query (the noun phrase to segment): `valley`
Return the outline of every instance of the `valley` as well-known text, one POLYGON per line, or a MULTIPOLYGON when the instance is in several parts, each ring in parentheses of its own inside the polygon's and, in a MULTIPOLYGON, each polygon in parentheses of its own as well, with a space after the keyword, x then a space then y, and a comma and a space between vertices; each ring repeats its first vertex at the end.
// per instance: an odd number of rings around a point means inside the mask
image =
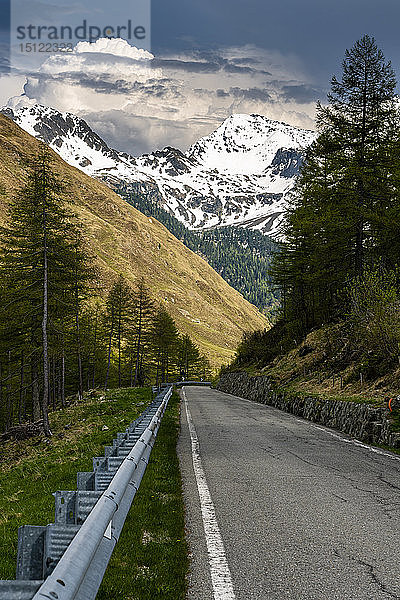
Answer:
MULTIPOLYGON (((143 277, 153 297, 166 307, 176 322, 179 330, 193 337, 201 350, 210 360, 214 367, 230 360, 240 339, 245 331, 268 327, 268 321, 260 312, 231 287, 200 257, 187 248, 162 225, 155 219, 145 216, 104 185, 64 162, 53 152, 54 170, 60 177, 67 187, 66 200, 73 200, 72 209, 77 215, 85 230, 85 238, 91 251, 95 256, 99 274, 99 286, 106 291, 121 272, 129 283, 133 283, 143 277)), ((26 178, 26 166, 39 150, 40 143, 5 116, 0 115, 0 219, 4 222, 8 199, 26 178)))
POLYGON ((316 135, 312 132, 303 130, 256 115, 234 115, 228 119, 214 132, 191 146, 185 153, 169 146, 150 154, 134 157, 110 148, 90 127, 85 121, 70 113, 61 113, 49 107, 34 105, 14 109, 6 108, 2 111, 29 133, 47 144, 67 162, 94 178, 102 181, 141 212, 156 218, 191 250, 203 257, 231 286, 262 311, 268 313, 277 306, 279 294, 272 284, 269 272, 272 255, 279 247, 274 238, 279 238, 280 225, 286 209, 286 199, 293 187, 301 166, 303 153, 316 135))

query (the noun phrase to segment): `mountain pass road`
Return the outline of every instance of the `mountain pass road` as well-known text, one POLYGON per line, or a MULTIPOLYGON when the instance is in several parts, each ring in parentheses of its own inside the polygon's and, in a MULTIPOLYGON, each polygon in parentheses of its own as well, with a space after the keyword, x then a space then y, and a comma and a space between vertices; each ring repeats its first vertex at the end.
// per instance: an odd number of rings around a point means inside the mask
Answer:
POLYGON ((182 427, 178 448, 184 487, 188 536, 192 561, 189 600, 379 600, 400 599, 400 456, 361 444, 342 434, 275 409, 207 388, 185 387, 182 391, 182 427))

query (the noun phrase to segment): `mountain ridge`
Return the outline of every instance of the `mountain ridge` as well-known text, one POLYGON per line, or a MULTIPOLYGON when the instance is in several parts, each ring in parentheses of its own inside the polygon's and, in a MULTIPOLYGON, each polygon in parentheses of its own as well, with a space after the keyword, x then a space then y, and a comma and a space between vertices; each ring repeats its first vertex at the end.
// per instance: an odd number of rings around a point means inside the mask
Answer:
POLYGON ((315 139, 315 133, 257 115, 235 114, 228 118, 213 132, 197 141, 185 152, 170 146, 136 157, 112 149, 80 118, 70 113, 60 113, 52 108, 34 105, 16 109, 6 108, 2 111, 28 132, 49 144, 68 163, 105 182, 114 190, 119 183, 139 183, 146 188, 157 190, 159 204, 191 229, 204 229, 228 225, 247 227, 272 235, 277 233, 286 208, 286 198, 293 188, 303 157, 304 149, 315 139))
MULTIPOLYGON (((198 344, 202 352, 210 357, 212 363, 216 366, 230 359, 245 330, 268 328, 268 321, 261 313, 223 280, 203 259, 188 249, 153 218, 147 217, 135 209, 106 186, 64 162, 56 153, 50 151, 53 157, 55 171, 67 186, 66 201, 72 196, 76 201, 71 207, 86 230, 85 237, 91 251, 95 255, 100 274, 100 283, 106 289, 121 272, 131 285, 143 276, 154 298, 158 299, 172 315, 181 331, 190 335, 198 344)), ((40 146, 39 142, 5 116, 0 115, 0 220, 4 221, 8 199, 25 180, 27 163, 36 155, 40 146)))

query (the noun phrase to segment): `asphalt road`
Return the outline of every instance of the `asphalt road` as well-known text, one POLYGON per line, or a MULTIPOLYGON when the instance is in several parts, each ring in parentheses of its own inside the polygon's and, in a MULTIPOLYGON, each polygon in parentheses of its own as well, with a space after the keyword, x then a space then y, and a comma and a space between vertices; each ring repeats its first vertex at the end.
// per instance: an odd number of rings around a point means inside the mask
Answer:
POLYGON ((206 388, 184 387, 192 425, 190 433, 184 402, 182 406, 182 431, 178 447, 182 471, 187 512, 187 527, 192 556, 192 569, 189 594, 190 600, 253 600, 377 600, 400 599, 400 456, 356 445, 346 436, 275 409, 206 388), (197 434, 200 458, 224 548, 226 560, 234 591, 218 593, 211 583, 210 562, 197 482, 193 466, 191 438, 197 434))

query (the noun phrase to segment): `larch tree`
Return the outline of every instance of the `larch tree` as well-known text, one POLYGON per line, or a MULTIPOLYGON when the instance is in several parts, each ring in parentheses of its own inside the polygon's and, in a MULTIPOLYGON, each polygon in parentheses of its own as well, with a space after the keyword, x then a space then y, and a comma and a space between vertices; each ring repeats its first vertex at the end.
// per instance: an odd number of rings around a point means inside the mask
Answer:
POLYGON ((178 348, 178 364, 179 376, 182 380, 184 379, 189 380, 197 375, 198 375, 198 369, 201 359, 200 351, 189 335, 185 334, 180 337, 178 348))
POLYGON ((22 331, 23 342, 26 347, 23 356, 23 370, 25 374, 25 360, 30 360, 30 384, 33 408, 33 418, 38 419, 39 404, 46 435, 51 435, 48 417, 48 411, 50 388, 50 366, 52 336, 58 335, 57 326, 61 316, 67 312, 65 300, 70 291, 69 283, 73 278, 73 267, 75 256, 73 243, 75 231, 74 215, 66 209, 61 198, 62 186, 59 180, 52 170, 52 160, 47 149, 43 148, 32 164, 26 183, 16 194, 9 207, 7 224, 1 231, 1 248, 0 267, 8 292, 6 307, 13 307, 13 329, 22 331))
POLYGON ((162 383, 168 382, 170 375, 174 372, 177 356, 177 350, 179 339, 179 334, 175 323, 172 317, 164 308, 160 308, 156 314, 153 322, 152 339, 152 343, 154 351, 154 357, 156 365, 156 385, 158 385, 161 379, 162 383))
POLYGON ((337 183, 342 194, 347 196, 344 200, 348 218, 353 223, 353 248, 354 270, 357 275, 361 275, 370 246, 374 244, 374 231, 371 227, 374 214, 383 206, 391 202, 393 195, 390 176, 391 162, 388 158, 391 148, 398 135, 399 116, 395 91, 396 83, 395 75, 390 62, 386 62, 384 55, 372 37, 365 35, 355 43, 351 50, 346 50, 342 66, 343 72, 341 81, 333 77, 331 83, 331 91, 328 97, 329 105, 324 107, 320 103, 317 108, 317 122, 320 131, 325 133, 330 142, 336 149, 333 155, 337 183))
POLYGON ((121 274, 118 279, 111 288, 106 301, 107 313, 107 318, 109 326, 108 360, 105 384, 105 390, 109 381, 111 362, 113 350, 113 342, 116 341, 117 359, 118 386, 121 387, 122 383, 122 371, 123 349, 132 328, 132 322, 134 311, 134 303, 132 290, 121 274))
POLYGON ((148 347, 151 327, 151 322, 155 312, 154 303, 151 298, 143 278, 138 283, 133 295, 133 299, 135 310, 133 329, 135 340, 134 349, 132 349, 132 358, 135 357, 134 376, 133 378, 133 363, 131 366, 131 386, 143 385, 144 381, 142 370, 143 359, 145 348, 148 347))

